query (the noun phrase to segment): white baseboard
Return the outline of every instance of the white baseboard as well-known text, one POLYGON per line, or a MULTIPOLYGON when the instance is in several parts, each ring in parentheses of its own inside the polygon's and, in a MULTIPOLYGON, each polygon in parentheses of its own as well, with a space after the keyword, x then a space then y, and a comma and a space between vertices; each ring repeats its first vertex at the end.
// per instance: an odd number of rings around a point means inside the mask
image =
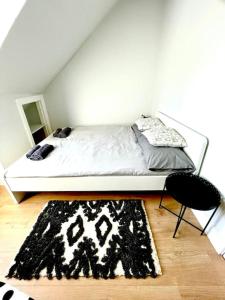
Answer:
MULTIPOLYGON (((223 205, 222 204, 218 211, 213 218, 206 231, 206 233, 210 241, 218 254, 223 254, 225 251, 225 242, 224 238, 225 234, 225 218, 223 205)), ((212 213, 212 211, 206 212, 194 210, 192 210, 198 221, 202 227, 203 228, 212 213)))

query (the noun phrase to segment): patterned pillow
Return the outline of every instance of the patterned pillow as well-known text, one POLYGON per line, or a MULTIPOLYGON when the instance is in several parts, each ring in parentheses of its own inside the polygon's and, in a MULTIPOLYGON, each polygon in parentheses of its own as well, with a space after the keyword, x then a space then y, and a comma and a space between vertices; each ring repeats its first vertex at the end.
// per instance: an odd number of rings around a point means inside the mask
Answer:
POLYGON ((164 126, 164 125, 160 119, 151 117, 150 116, 148 117, 141 117, 135 121, 135 124, 139 127, 137 128, 141 131, 143 131, 153 128, 153 127, 164 126))
POLYGON ((167 127, 166 126, 162 127, 158 126, 159 127, 155 127, 154 130, 147 130, 143 132, 143 133, 151 145, 156 146, 179 147, 186 147, 187 145, 186 141, 185 140, 175 129, 167 127))

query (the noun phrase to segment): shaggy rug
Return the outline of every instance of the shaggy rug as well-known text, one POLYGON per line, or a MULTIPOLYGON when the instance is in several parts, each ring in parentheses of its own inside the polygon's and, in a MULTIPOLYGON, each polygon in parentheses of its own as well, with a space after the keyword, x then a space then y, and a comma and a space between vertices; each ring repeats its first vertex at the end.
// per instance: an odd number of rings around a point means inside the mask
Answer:
POLYGON ((80 276, 99 278, 113 278, 119 275, 123 275, 128 278, 144 278, 148 276, 156 277, 161 271, 154 243, 146 215, 143 201, 139 200, 121 200, 115 201, 103 200, 97 201, 50 201, 44 208, 40 214, 30 234, 26 239, 15 258, 7 276, 22 279, 37 279, 41 276, 47 276, 50 280, 53 276, 60 280, 63 277, 76 279, 80 276))
POLYGON ((28 296, 22 292, 20 291, 16 288, 10 285, 0 281, 0 299, 3 300, 34 300, 34 299, 28 296))

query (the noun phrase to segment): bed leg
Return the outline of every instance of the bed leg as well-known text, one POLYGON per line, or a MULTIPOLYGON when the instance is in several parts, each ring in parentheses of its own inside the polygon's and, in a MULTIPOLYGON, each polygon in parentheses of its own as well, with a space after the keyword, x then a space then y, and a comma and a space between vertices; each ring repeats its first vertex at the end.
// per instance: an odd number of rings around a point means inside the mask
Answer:
POLYGON ((6 188, 11 198, 14 202, 15 204, 19 204, 25 197, 25 194, 27 193, 23 192, 15 192, 11 191, 11 190, 6 180, 3 180, 4 185, 6 188))
POLYGON ((25 194, 27 193, 23 192, 12 192, 12 191, 8 189, 8 191, 12 200, 13 200, 15 204, 19 204, 25 197, 25 194))
POLYGON ((11 192, 11 197, 13 201, 17 204, 18 204, 25 198, 25 194, 27 193, 24 192, 11 192))

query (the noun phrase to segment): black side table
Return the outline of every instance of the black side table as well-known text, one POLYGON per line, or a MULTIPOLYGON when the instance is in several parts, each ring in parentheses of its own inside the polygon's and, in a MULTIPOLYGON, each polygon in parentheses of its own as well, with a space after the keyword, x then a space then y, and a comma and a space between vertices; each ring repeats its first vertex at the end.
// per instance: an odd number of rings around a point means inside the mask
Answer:
POLYGON ((199 176, 184 172, 177 172, 169 175, 166 179, 164 188, 161 197, 159 208, 164 208, 178 217, 178 218, 173 237, 175 237, 177 231, 182 220, 186 222, 197 229, 201 231, 202 236, 206 229, 218 208, 221 201, 221 197, 219 192, 214 185, 207 180, 199 176), (205 227, 201 229, 183 218, 185 211, 187 207, 192 209, 206 211, 215 208, 205 227), (177 201, 181 204, 180 214, 178 215, 162 205, 163 198, 165 190, 177 201))

